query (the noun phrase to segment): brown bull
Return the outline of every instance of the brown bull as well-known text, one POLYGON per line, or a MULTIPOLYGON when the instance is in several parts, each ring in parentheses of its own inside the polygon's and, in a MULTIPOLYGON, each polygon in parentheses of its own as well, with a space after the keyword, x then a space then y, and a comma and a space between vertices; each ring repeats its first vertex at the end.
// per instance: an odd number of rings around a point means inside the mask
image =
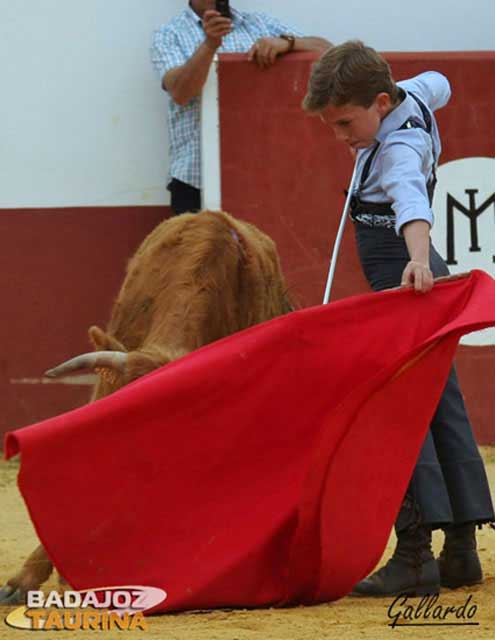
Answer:
MULTIPOLYGON (((275 246, 272 240, 254 226, 235 219, 223 212, 204 212, 195 215, 187 214, 164 221, 148 235, 128 264, 127 274, 114 306, 106 333, 97 327, 90 327, 89 334, 96 351, 79 356, 46 373, 54 378, 72 372, 90 369, 101 374, 93 392, 93 399, 102 398, 139 377, 204 345, 256 324, 286 313, 291 309, 275 246)), ((50 575, 53 567, 43 547, 39 546, 26 561, 20 571, 0 592, 0 604, 15 604, 24 601, 27 590, 37 590, 50 575)))

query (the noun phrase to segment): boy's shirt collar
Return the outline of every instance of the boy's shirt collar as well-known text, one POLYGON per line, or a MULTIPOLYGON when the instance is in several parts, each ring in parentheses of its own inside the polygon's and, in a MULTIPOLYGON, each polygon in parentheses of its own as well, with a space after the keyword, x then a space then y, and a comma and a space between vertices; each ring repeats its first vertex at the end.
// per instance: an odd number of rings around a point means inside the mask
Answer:
POLYGON ((383 119, 376 135, 376 140, 381 143, 382 143, 389 134, 394 131, 399 129, 408 119, 414 112, 414 101, 406 92, 405 97, 401 103, 383 119))

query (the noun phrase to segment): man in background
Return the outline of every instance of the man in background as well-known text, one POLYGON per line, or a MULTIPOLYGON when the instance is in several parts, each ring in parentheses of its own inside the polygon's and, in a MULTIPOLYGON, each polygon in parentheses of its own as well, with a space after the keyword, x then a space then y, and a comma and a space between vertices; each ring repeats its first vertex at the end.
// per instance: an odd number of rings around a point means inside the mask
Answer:
POLYGON ((230 8, 230 17, 225 17, 215 10, 215 0, 190 0, 188 7, 168 24, 162 26, 154 32, 152 44, 152 62, 159 74, 162 87, 170 96, 168 116, 170 172, 168 187, 171 193, 171 208, 174 215, 190 211, 198 211, 201 207, 200 110, 200 95, 216 53, 235 53, 246 52, 249 59, 263 69, 272 66, 278 57, 294 51, 313 51, 321 53, 332 45, 326 39, 317 37, 302 37, 300 32, 262 13, 246 13, 230 8))

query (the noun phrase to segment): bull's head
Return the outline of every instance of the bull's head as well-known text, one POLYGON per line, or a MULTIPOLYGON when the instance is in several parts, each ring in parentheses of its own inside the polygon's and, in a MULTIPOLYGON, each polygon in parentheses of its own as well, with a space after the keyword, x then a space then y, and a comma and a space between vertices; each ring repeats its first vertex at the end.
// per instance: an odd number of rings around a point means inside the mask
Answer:
POLYGON ((173 354, 165 353, 160 349, 127 351, 125 347, 120 342, 97 327, 93 326, 89 330, 89 336, 95 347, 95 351, 79 355, 45 372, 45 376, 51 378, 58 378, 69 374, 80 373, 88 371, 101 375, 93 394, 93 400, 106 396, 134 380, 185 354, 185 352, 178 352, 173 354))

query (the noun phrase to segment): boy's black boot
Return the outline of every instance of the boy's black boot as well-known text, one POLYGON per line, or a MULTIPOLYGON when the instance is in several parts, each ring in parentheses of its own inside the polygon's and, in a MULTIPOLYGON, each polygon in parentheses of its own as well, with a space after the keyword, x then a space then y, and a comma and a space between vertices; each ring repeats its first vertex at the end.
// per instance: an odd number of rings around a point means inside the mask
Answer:
POLYGON ((356 585, 350 595, 357 596, 380 597, 401 595, 420 596, 438 594, 440 587, 440 577, 437 562, 433 555, 431 548, 431 526, 420 524, 419 510, 416 503, 410 496, 406 495, 396 522, 397 545, 392 556, 386 565, 356 585))
POLYGON ((468 586, 480 583, 484 580, 477 550, 475 530, 476 526, 474 522, 461 525, 450 525, 444 528, 445 540, 443 549, 438 559, 441 581, 442 586, 454 589, 463 586, 468 586))

